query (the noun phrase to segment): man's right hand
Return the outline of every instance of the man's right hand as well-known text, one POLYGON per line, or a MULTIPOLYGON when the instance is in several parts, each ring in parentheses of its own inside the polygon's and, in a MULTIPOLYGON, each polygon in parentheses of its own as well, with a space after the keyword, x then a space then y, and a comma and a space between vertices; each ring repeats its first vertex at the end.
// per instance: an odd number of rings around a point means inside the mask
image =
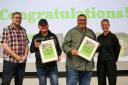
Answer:
POLYGON ((79 55, 78 54, 78 53, 77 49, 73 48, 71 50, 71 54, 75 56, 79 55))
POLYGON ((40 42, 36 42, 35 40, 35 47, 38 48, 39 48, 39 47, 41 43, 40 42))

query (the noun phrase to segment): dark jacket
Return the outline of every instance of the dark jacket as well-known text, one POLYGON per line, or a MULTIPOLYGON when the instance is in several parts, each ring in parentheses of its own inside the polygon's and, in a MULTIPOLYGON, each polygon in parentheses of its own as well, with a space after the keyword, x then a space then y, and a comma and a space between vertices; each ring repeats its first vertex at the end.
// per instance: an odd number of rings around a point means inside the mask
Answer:
POLYGON ((98 41, 101 45, 98 49, 99 54, 98 59, 98 60, 102 61, 101 60, 109 61, 113 61, 117 62, 120 50, 121 46, 120 47, 119 41, 115 34, 114 34, 110 32, 109 33, 107 36, 104 36, 104 34, 99 35, 97 39, 98 41))
POLYGON ((40 53, 38 48, 35 48, 35 43, 34 42, 35 40, 40 42, 43 41, 51 39, 54 39, 55 46, 57 51, 58 56, 60 56, 62 51, 59 44, 58 40, 55 34, 48 30, 48 35, 47 36, 43 36, 40 31, 38 34, 34 35, 31 43, 30 50, 31 53, 35 53, 36 61, 36 65, 39 66, 41 65, 48 66, 56 65, 56 61, 49 62, 44 64, 42 62, 40 53))

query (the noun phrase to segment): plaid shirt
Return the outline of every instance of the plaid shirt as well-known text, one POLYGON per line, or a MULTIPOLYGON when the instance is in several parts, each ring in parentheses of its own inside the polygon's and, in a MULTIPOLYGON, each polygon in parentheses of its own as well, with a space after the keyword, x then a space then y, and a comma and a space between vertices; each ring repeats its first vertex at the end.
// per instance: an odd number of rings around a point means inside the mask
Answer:
MULTIPOLYGON (((20 28, 16 29, 11 25, 6 27, 5 27, 3 31, 2 39, 1 43, 7 43, 12 50, 18 55, 20 56, 24 56, 25 54, 25 50, 26 44, 30 43, 29 42, 26 32, 26 30, 22 27, 18 27, 20 28)), ((9 61, 14 62, 12 63, 16 63, 19 61, 16 60, 7 53, 5 49, 3 52, 3 59, 9 61)))

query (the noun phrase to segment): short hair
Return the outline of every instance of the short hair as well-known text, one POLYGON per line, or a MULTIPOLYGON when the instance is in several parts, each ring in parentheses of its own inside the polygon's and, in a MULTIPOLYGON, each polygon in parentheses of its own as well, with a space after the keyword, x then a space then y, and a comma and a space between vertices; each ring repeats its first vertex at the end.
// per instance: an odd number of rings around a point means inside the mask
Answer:
POLYGON ((12 17, 13 19, 14 15, 18 14, 22 16, 22 13, 20 12, 14 12, 12 13, 12 17))
POLYGON ((102 25, 102 22, 108 22, 109 24, 109 20, 107 19, 102 19, 101 22, 102 25))
POLYGON ((81 17, 82 16, 86 17, 86 15, 84 14, 79 14, 77 18, 81 17))

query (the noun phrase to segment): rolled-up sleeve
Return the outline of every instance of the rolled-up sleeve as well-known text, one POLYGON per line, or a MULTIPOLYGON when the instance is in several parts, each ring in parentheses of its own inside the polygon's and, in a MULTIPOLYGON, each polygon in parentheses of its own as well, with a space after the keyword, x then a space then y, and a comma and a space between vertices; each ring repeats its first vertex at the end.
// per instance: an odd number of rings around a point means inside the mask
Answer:
POLYGON ((9 34, 7 30, 8 29, 3 29, 2 38, 1 39, 1 43, 8 43, 9 41, 9 34))
POLYGON ((66 35, 64 41, 62 45, 62 48, 65 53, 69 53, 71 49, 72 42, 70 30, 66 35))

